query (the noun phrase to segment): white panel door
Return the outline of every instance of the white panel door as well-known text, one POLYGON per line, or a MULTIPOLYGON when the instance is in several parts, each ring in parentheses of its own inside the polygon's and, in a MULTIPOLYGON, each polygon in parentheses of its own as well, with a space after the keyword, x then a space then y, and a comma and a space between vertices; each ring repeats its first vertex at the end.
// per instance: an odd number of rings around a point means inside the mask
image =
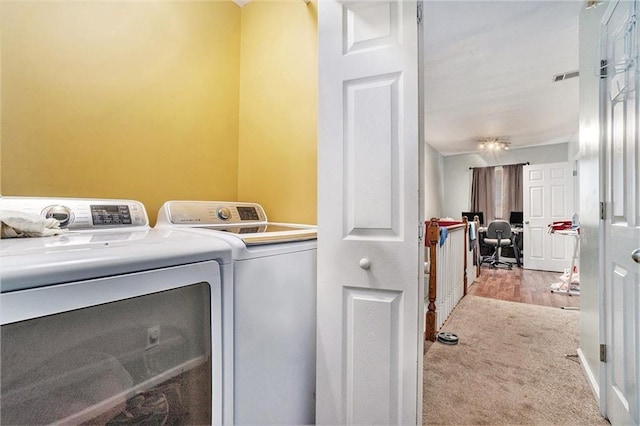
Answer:
POLYGON ((421 239, 423 228, 420 164, 423 156, 419 134, 419 58, 417 13, 419 5, 414 1, 363 1, 345 2, 322 0, 318 2, 319 24, 319 150, 317 390, 316 419, 318 424, 419 424, 422 416, 423 246, 421 239))
POLYGON ((573 213, 573 178, 570 163, 564 162, 560 163, 529 165, 523 167, 523 189, 524 249, 523 268, 528 269, 562 272, 566 268, 570 268, 574 241, 573 237, 553 234, 548 234, 548 225, 555 221, 571 219, 573 213))
POLYGON ((606 162, 604 174, 605 178, 606 216, 604 221, 605 233, 605 309, 607 357, 606 367, 606 414, 613 425, 624 424, 640 424, 640 265, 632 260, 632 252, 640 247, 640 152, 639 127, 640 101, 640 81, 638 61, 640 53, 637 18, 638 2, 622 1, 610 4, 603 19, 606 41, 606 97, 603 102, 606 131, 604 151, 606 162))

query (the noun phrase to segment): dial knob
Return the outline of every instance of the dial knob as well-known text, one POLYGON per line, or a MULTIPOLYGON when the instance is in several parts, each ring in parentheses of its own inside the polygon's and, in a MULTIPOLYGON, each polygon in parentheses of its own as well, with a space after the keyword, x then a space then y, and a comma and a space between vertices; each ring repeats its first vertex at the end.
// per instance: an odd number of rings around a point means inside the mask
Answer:
POLYGON ((57 220, 60 222, 60 226, 63 227, 69 225, 73 219, 73 214, 70 208, 60 205, 56 205, 45 208, 43 214, 45 218, 52 218, 57 220))
POLYGON ((224 220, 229 220, 231 217, 231 211, 226 207, 222 207, 217 209, 217 215, 219 219, 224 220))

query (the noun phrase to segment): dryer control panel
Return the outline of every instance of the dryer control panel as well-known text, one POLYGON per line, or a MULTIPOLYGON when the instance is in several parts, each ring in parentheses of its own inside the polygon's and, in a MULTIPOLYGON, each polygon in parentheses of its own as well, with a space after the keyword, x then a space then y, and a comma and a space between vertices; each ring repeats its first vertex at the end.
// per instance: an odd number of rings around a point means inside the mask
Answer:
POLYGON ((63 198, 17 197, 0 197, 0 209, 14 211, 44 218, 54 218, 60 222, 60 227, 72 230, 86 230, 132 228, 149 228, 148 216, 142 203, 131 200, 97 199, 63 198))

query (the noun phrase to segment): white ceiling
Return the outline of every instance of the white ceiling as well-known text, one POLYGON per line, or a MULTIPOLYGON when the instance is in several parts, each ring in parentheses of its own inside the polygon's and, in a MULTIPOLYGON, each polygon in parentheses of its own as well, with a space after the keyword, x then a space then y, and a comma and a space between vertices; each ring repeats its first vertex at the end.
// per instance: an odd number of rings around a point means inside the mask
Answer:
POLYGON ((424 18, 425 41, 426 142, 443 155, 477 152, 477 139, 495 137, 511 141, 511 149, 516 148, 566 142, 577 137, 579 112, 578 85, 579 77, 555 83, 551 81, 555 74, 578 70, 578 15, 585 5, 582 1, 531 1, 527 0, 485 1, 428 0, 425 5, 424 18))

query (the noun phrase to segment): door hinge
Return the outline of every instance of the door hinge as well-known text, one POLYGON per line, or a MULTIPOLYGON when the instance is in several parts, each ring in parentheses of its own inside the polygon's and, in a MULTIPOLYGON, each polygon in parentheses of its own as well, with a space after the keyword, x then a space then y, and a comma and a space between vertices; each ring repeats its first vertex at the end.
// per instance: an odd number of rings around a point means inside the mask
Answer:
POLYGON ((418 234, 420 243, 422 240, 423 242, 424 232, 424 226, 423 224, 419 224, 419 229, 418 234))
POLYGON ((418 1, 417 6, 417 22, 418 24, 422 24, 423 20, 423 3, 422 1, 418 1))
POLYGON ((601 201, 600 204, 600 219, 602 220, 606 220, 606 203, 603 201, 601 201))
POLYGON ((606 59, 602 59, 600 62, 600 78, 603 79, 607 77, 607 64, 608 64, 606 59))
POLYGON ((606 363, 606 345, 604 344, 600 344, 600 362, 602 362, 606 363))

